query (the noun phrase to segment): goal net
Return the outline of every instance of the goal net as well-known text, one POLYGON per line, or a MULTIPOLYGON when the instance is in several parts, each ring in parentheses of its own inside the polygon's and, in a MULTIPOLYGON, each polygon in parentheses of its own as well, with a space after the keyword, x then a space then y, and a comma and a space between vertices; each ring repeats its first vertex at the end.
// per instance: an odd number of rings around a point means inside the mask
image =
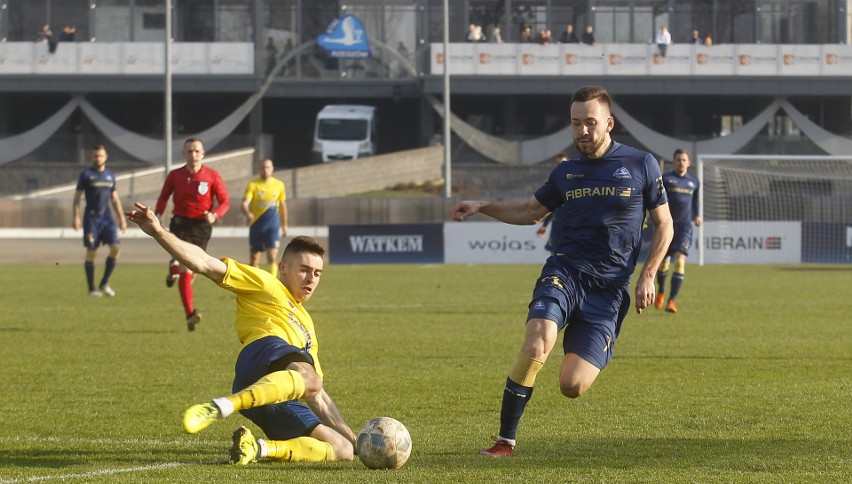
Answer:
POLYGON ((706 223, 698 229, 698 237, 695 243, 701 263, 852 263, 852 157, 819 156, 753 155, 701 155, 697 161, 697 175, 701 183, 700 196, 700 211, 706 223))

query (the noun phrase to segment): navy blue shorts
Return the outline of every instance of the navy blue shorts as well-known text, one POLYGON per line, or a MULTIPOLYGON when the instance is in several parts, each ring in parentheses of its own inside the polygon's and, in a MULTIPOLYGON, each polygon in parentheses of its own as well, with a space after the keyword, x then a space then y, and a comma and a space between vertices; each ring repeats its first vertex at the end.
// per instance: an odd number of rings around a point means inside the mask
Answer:
POLYGON ((101 216, 85 214, 83 221, 83 243, 86 248, 92 250, 97 249, 101 244, 110 245, 120 243, 117 228, 110 214, 100 215, 101 216))
POLYGON ((254 253, 280 247, 280 228, 277 226, 260 226, 256 227, 254 223, 250 228, 249 234, 250 252, 254 253))
MULTIPOLYGON (((235 364, 235 376, 231 390, 235 393, 249 386, 271 372, 268 365, 286 356, 293 361, 303 361, 313 365, 313 359, 309 353, 303 349, 291 345, 286 341, 276 336, 267 336, 251 343, 242 349, 235 364)), ((267 437, 272 440, 286 440, 308 435, 321 421, 308 406, 296 400, 258 407, 240 411, 243 415, 261 428, 267 437)))
POLYGON ((688 224, 676 224, 674 228, 674 236, 667 252, 667 256, 670 256, 678 252, 688 255, 693 239, 693 226, 691 222, 688 224))
POLYGON ((626 285, 615 285, 581 272, 552 263, 549 259, 545 265, 535 287, 532 300, 529 306, 528 319, 540 318, 555 321, 559 330, 565 329, 563 340, 564 353, 574 353, 601 369, 605 367, 612 358, 614 346, 624 319, 630 307, 630 296, 626 285))

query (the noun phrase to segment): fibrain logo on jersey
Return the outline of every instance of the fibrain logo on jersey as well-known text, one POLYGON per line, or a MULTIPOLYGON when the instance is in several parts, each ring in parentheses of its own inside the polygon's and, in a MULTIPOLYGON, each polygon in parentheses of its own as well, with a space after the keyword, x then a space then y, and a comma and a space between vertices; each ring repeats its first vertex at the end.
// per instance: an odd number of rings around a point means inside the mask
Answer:
POLYGON ((744 237, 722 236, 705 237, 705 248, 712 250, 732 250, 737 251, 741 250, 748 251, 773 250, 782 250, 782 237, 778 236, 750 236, 744 237))
POLYGON ((403 253, 424 252, 423 235, 353 235, 349 237, 350 246, 353 253, 403 253))

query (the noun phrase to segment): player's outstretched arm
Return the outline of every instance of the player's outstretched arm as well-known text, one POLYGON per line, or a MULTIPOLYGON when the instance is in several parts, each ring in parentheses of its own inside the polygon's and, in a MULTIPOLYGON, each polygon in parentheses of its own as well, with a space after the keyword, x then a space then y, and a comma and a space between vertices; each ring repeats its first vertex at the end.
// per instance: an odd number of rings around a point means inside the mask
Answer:
POLYGON ((223 281, 227 268, 225 263, 207 254, 204 250, 197 246, 181 240, 163 228, 153 210, 137 201, 134 210, 126 211, 125 215, 145 233, 151 236, 174 258, 194 272, 205 276, 217 283, 223 281))
POLYGON ((648 256, 638 279, 635 290, 635 305, 637 313, 641 314, 641 311, 651 305, 654 301, 656 292, 654 281, 657 270, 665 256, 673 236, 673 223, 668 204, 664 204, 649 211, 651 220, 655 227, 648 256))
POLYGON ((546 216, 549 210, 545 207, 534 196, 524 200, 496 201, 463 201, 458 203, 451 208, 450 215, 451 219, 461 222, 478 212, 505 223, 516 225, 533 225, 546 216))

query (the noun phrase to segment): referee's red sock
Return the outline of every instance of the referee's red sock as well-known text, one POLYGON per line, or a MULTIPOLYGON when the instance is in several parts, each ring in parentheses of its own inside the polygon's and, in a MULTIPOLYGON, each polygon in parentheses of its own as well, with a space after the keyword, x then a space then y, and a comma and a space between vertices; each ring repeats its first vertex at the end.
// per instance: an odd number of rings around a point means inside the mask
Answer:
POLYGON ((178 285, 181 301, 184 307, 187 318, 193 311, 193 292, 192 287, 193 273, 189 272, 182 272, 179 277, 178 285))

